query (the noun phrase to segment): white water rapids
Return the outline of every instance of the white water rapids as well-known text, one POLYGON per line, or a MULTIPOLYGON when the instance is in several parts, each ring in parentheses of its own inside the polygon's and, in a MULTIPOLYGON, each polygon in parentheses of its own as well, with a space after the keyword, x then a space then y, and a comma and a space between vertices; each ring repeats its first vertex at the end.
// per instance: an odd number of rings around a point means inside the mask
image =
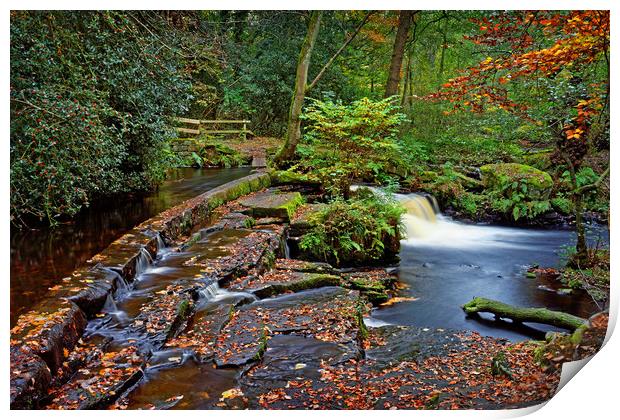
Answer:
POLYGON ((454 248, 483 248, 490 247, 517 248, 527 245, 519 243, 519 237, 524 236, 540 235, 544 233, 512 228, 465 224, 453 220, 441 214, 436 199, 429 195, 423 195, 415 194, 394 194, 394 198, 406 208, 407 212, 402 217, 406 239, 402 241, 404 246, 454 248))

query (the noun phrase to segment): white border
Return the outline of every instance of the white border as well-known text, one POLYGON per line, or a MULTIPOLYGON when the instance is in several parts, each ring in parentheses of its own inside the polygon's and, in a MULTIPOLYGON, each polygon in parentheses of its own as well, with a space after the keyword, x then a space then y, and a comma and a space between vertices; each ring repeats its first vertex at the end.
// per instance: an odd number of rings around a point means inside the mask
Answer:
MULTIPOLYGON (((338 2, 321 0, 309 1, 220 1, 178 0, 171 2, 158 1, 107 0, 76 1, 72 0, 48 1, 25 0, 17 1, 3 1, 2 41, 3 63, 1 73, 4 84, 2 107, 2 126, 7 139, 4 147, 8 148, 9 115, 9 9, 230 9, 234 10, 323 9, 327 10, 368 9, 384 10, 393 9, 453 9, 493 10, 498 9, 602 9, 611 10, 612 52, 611 57, 612 73, 611 118, 612 130, 611 151, 612 161, 618 162, 618 105, 616 84, 618 80, 618 56, 616 52, 619 2, 595 0, 492 1, 394 1, 343 0, 338 2)), ((388 411, 366 412, 343 411, 336 414, 340 417, 369 419, 377 416, 431 418, 510 418, 530 414, 530 418, 540 419, 552 417, 566 419, 609 418, 618 407, 618 392, 616 387, 620 371, 618 357, 620 346, 617 334, 608 335, 608 341, 603 349, 553 398, 544 406, 519 410, 485 411, 388 411)), ((2 266, 5 280, 2 288, 4 308, 7 312, 10 305, 9 282, 10 277, 9 246, 8 241, 10 237, 8 210, 9 204, 9 153, 5 148, 5 153, 0 153, 3 167, 1 188, 6 214, 0 225, 3 239, 2 266)), ((47 418, 82 418, 86 415, 90 417, 137 418, 162 418, 170 414, 163 412, 121 412, 103 411, 90 413, 72 412, 34 412, 12 411, 9 415, 13 418, 29 418, 43 414, 47 418)), ((284 419, 289 420, 291 413, 283 411, 255 412, 215 412, 188 411, 182 415, 198 418, 210 417, 247 420, 248 416, 267 415, 273 420, 284 419)), ((9 321, 5 314, 2 333, 5 338, 1 351, 4 356, 1 366, 4 381, 0 394, 4 400, 4 409, 9 410, 9 366, 8 361, 9 321)), ((614 280, 611 299, 611 331, 616 322, 619 296, 617 284, 619 278, 616 267, 618 251, 612 246, 612 265, 611 276, 614 280)), ((313 418, 326 415, 320 412, 299 411, 293 414, 296 418, 313 418)), ((613 215, 618 208, 618 195, 612 191, 611 206, 613 215)), ((617 185, 619 176, 615 169, 611 171, 611 185, 617 185)), ((616 231, 611 231, 611 242, 616 243, 616 231)))

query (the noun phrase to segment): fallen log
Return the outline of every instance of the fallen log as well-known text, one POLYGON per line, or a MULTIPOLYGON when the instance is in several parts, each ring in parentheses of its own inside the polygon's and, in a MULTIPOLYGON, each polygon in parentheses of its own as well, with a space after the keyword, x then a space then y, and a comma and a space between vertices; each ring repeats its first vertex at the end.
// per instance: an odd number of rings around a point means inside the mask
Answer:
POLYGON ((532 322, 550 325, 561 328, 565 328, 574 331, 587 321, 586 320, 573 315, 558 311, 554 311, 544 308, 524 308, 514 306, 497 301, 480 297, 476 297, 461 307, 469 316, 483 312, 494 314, 496 318, 507 318, 519 323, 526 322, 532 322))

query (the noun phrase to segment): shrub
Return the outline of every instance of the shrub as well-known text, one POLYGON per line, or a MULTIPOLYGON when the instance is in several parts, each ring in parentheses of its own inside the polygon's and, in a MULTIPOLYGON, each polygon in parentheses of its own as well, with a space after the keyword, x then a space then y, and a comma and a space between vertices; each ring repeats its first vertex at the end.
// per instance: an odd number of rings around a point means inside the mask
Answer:
POLYGON ((349 188, 354 179, 376 180, 385 179, 389 172, 403 165, 399 155, 399 149, 396 139, 400 124, 405 118, 403 114, 397 113, 398 109, 390 99, 375 101, 364 98, 347 105, 328 101, 313 100, 302 117, 309 124, 304 139, 312 146, 311 150, 301 148, 301 154, 307 156, 299 166, 305 172, 314 171, 332 195, 348 196, 349 188))
POLYGON ((420 184, 420 186, 423 190, 430 193, 440 202, 445 206, 450 206, 456 210, 461 212, 467 216, 474 217, 478 211, 478 196, 472 193, 467 191, 463 184, 468 184, 468 182, 476 182, 453 170, 452 164, 446 163, 441 167, 441 173, 424 173, 420 176, 427 181, 420 184))
POLYGON ((369 262, 378 261, 397 253, 401 236, 400 216, 406 211, 396 202, 387 196, 382 197, 372 194, 362 194, 359 198, 348 200, 336 199, 309 217, 314 227, 301 239, 300 248, 319 259, 339 265, 345 263, 361 264, 369 262))
POLYGON ((135 16, 122 12, 11 11, 11 84, 10 88, 11 110, 10 152, 11 160, 11 221, 20 223, 32 218, 53 223, 63 215, 72 216, 96 197, 123 192, 150 190, 163 179, 167 156, 165 141, 169 134, 164 116, 181 114, 190 100, 190 87, 175 51, 163 48, 159 39, 140 25, 135 16))
POLYGON ((551 205, 548 199, 553 183, 549 174, 532 167, 525 165, 508 163, 504 164, 486 165, 480 168, 485 186, 488 190, 488 196, 493 209, 512 217, 515 221, 523 217, 531 219, 550 210, 551 205))

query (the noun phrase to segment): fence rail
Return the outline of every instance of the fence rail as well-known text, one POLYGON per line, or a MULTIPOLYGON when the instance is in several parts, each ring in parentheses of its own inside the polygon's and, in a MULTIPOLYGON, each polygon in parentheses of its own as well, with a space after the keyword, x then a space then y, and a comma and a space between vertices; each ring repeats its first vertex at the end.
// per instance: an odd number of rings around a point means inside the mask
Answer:
POLYGON ((190 127, 175 127, 179 133, 194 135, 196 136, 202 133, 211 135, 216 134, 239 134, 240 137, 246 140, 248 135, 254 136, 254 133, 248 129, 248 125, 252 122, 249 120, 202 120, 178 117, 173 117, 172 120, 177 123, 184 124, 190 127), (241 129, 233 129, 229 128, 223 129, 218 128, 222 125, 242 125, 241 129))

